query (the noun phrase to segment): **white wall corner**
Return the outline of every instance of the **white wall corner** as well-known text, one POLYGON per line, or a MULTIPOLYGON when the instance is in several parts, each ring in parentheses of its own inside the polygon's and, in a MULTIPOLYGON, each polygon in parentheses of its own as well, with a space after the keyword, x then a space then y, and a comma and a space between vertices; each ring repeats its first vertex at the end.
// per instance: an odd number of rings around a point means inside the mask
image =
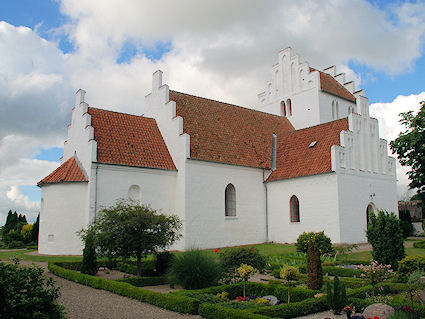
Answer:
POLYGON ((334 65, 331 66, 326 68, 322 71, 334 77, 336 73, 336 66, 334 65))
POLYGON ((345 82, 345 73, 340 73, 335 76, 334 77, 342 86, 345 82))
POLYGON ((184 129, 183 123, 184 125, 183 120, 184 119, 180 116, 178 116, 173 119, 176 121, 177 121, 178 129, 178 134, 181 135, 183 134, 183 127, 184 129))
POLYGON ((159 89, 162 85, 162 78, 163 72, 160 70, 158 70, 154 72, 152 76, 152 92, 155 92, 159 90, 159 89))
POLYGON ((337 153, 337 146, 335 145, 334 144, 331 148, 331 170, 335 172, 338 172, 339 170, 339 163, 337 153))
POLYGON ((349 81, 351 82, 344 83, 344 87, 351 93, 354 93, 355 91, 355 82, 353 81, 349 81))
POLYGON ((88 143, 90 143, 91 149, 91 154, 92 162, 97 162, 97 142, 93 139, 88 143))

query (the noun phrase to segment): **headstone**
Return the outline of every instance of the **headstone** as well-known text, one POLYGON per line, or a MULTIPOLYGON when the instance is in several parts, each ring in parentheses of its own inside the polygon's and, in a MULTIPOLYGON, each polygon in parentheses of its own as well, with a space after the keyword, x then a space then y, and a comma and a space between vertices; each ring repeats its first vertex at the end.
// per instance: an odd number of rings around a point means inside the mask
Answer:
POLYGON ((363 312, 363 316, 366 318, 370 318, 379 317, 379 319, 387 319, 389 315, 395 312, 393 308, 390 306, 383 303, 378 303, 376 304, 372 304, 365 308, 363 312))
POLYGON ((269 295, 261 297, 270 301, 270 305, 275 305, 277 304, 279 300, 277 299, 278 298, 272 295, 269 295))

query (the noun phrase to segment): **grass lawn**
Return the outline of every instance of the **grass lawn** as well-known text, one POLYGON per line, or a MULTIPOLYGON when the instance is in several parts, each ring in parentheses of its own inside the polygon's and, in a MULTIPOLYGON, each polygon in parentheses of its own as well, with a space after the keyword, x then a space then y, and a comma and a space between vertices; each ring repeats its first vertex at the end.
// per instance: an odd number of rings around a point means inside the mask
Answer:
POLYGON ((50 262, 48 261, 54 262, 77 261, 81 261, 83 257, 79 256, 38 256, 25 254, 27 253, 35 250, 26 249, 22 249, 20 250, 16 250, 0 251, 0 260, 8 260, 16 256, 17 257, 22 260, 38 261, 45 262, 50 262))
MULTIPOLYGON (((296 252, 296 248, 294 244, 288 244, 268 243, 264 243, 265 244, 242 245, 245 247, 254 248, 259 251, 261 255, 268 256, 275 256, 284 254, 292 252, 296 252)), ((204 250, 206 254, 211 255, 215 255, 214 250, 215 249, 207 249, 205 250, 204 250)), ((228 247, 223 247, 225 248, 219 248, 221 251, 221 249, 225 249, 228 247)), ((238 247, 240 246, 236 246, 234 247, 238 247)))

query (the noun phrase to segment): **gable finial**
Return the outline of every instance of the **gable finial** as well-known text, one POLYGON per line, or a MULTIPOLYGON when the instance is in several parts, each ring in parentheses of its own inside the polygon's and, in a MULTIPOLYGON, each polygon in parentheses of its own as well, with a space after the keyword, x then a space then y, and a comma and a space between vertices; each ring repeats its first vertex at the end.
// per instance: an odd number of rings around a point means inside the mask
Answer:
POLYGON ((80 105, 80 103, 85 102, 85 94, 86 92, 84 90, 80 89, 76 92, 76 96, 75 105, 80 105))
POLYGON ((157 70, 157 71, 153 73, 152 80, 152 92, 157 91, 162 85, 162 76, 163 72, 161 70, 157 70))

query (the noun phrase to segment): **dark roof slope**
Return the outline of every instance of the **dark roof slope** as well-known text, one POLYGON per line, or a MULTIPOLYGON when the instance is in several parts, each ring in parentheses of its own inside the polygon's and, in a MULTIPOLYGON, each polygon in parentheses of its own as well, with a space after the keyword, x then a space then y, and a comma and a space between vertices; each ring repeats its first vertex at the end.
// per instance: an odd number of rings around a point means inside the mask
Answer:
POLYGON ((321 89, 323 91, 343 98, 353 102, 355 103, 357 98, 333 77, 330 75, 324 72, 317 70, 313 68, 310 68, 310 72, 317 71, 318 71, 320 75, 320 79, 321 89))
POLYGON ((50 174, 46 177, 37 183, 38 186, 42 186, 42 185, 51 183, 68 182, 87 182, 86 176, 84 175, 83 171, 80 167, 75 158, 76 157, 71 157, 50 174))
POLYGON ((87 112, 92 116, 91 125, 94 129, 94 138, 97 143, 97 161, 101 163, 124 165, 164 169, 169 170, 177 170, 157 125, 155 119, 89 107, 87 112))
POLYGON ((183 117, 183 132, 190 135, 190 158, 244 166, 263 168, 271 168, 272 134, 293 131, 293 127, 287 118, 229 104, 174 91, 170 91, 170 100, 175 101, 177 115, 183 117))
POLYGON ((277 135, 277 151, 276 170, 268 177, 267 181, 271 181, 303 176, 312 175, 331 171, 331 147, 334 145, 340 145, 340 132, 344 130, 349 130, 348 121, 348 117, 338 120, 284 134, 277 135), (313 148, 308 145, 317 140, 317 143, 313 148))

